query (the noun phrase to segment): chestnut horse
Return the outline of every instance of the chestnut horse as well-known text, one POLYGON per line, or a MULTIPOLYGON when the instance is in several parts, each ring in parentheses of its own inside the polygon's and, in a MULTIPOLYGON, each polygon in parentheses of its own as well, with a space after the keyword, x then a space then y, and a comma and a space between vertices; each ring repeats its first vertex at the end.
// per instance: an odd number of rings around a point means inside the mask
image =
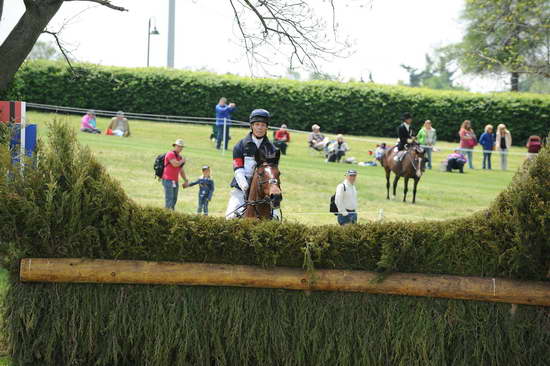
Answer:
POLYGON ((393 196, 395 199, 396 193, 396 188, 399 180, 402 176, 404 179, 404 191, 403 202, 406 202, 406 198, 408 190, 408 183, 409 179, 414 179, 413 194, 413 198, 412 203, 415 204, 417 187, 419 181, 425 169, 424 149, 416 142, 413 142, 408 145, 407 152, 403 157, 401 162, 396 162, 394 158, 397 153, 395 147, 390 148, 385 150, 384 154, 381 159, 381 164, 386 172, 387 199, 390 199, 389 190, 390 192, 390 175, 392 171, 395 175, 393 183, 393 196))
POLYGON ((280 173, 278 167, 278 163, 280 156, 280 152, 278 149, 276 155, 267 157, 259 150, 255 157, 257 164, 251 182, 247 199, 245 203, 245 210, 242 217, 256 219, 281 219, 280 212, 280 203, 283 197, 280 185, 280 173))

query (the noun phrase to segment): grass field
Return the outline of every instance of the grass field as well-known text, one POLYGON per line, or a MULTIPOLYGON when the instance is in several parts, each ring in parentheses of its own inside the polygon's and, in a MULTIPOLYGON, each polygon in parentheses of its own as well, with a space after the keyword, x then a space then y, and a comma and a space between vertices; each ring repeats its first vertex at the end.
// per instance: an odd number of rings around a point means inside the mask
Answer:
MULTIPOLYGON (((210 164, 216 185, 216 191, 210 206, 211 215, 223 216, 230 191, 229 183, 233 174, 230 150, 224 154, 215 149, 209 138, 211 126, 188 125, 135 121, 131 121, 131 138, 87 134, 78 132, 80 142, 90 147, 100 162, 104 164, 111 175, 118 179, 129 196, 139 204, 162 207, 165 201, 161 184, 154 179, 152 168, 154 159, 158 154, 166 152, 176 138, 183 138, 186 143, 184 154, 188 161, 185 168, 189 177, 194 180, 201 175, 200 166, 210 164)), ((465 174, 440 172, 438 167, 449 151, 443 150, 433 156, 434 170, 426 172, 420 181, 416 205, 402 203, 402 183, 398 188, 397 201, 386 201, 385 175, 381 167, 354 167, 359 170, 358 182, 360 221, 377 219, 379 210, 383 208, 385 218, 391 220, 439 220, 462 216, 487 207, 495 197, 511 180, 513 174, 524 160, 524 156, 510 154, 508 171, 499 171, 499 155, 493 154, 493 171, 481 170, 482 152, 473 153, 475 170, 466 170, 465 174)), ((285 219, 314 225, 334 223, 336 218, 328 213, 328 201, 344 174, 351 166, 346 164, 325 163, 321 155, 312 153, 306 146, 306 134, 293 133, 288 155, 283 156, 280 164, 282 187, 284 194, 282 208, 285 219)), ((395 138, 350 137, 348 142, 352 150, 347 154, 361 161, 370 160, 368 150, 374 149, 376 143, 363 141, 370 140, 392 142, 395 138)), ((66 122, 78 131, 80 116, 71 116, 31 112, 27 114, 29 122, 39 124, 39 136, 45 137, 47 130, 46 123, 56 118, 66 122)), ((197 206, 197 186, 181 191, 176 209, 180 212, 194 213, 197 206)), ((247 129, 233 128, 231 132, 233 144, 245 135, 247 129)), ((99 118, 97 128, 104 129, 108 123, 107 119, 99 118)), ((457 144, 440 142, 439 148, 454 148, 457 144)), ((525 152, 520 148, 512 148, 513 152, 525 152)), ((413 195, 410 190, 409 203, 413 195)), ((412 181, 408 189, 412 190, 412 181)))

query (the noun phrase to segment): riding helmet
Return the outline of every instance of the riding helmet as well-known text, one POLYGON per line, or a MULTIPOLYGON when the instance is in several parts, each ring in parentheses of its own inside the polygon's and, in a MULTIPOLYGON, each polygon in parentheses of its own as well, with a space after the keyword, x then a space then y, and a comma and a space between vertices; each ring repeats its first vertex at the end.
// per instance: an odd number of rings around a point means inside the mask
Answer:
POLYGON ((412 119, 413 117, 411 113, 405 112, 404 114, 403 112, 402 119, 404 121, 408 119, 412 119))
POLYGON ((255 122, 265 122, 268 126, 271 119, 271 115, 267 110, 263 109, 256 109, 251 112, 249 119, 250 124, 252 124, 255 122))

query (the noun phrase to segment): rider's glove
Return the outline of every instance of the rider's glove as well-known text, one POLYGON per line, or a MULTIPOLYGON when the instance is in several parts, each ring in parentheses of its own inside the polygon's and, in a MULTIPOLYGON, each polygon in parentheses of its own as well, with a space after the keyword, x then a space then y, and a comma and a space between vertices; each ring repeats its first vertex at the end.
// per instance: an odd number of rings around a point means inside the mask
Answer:
POLYGON ((249 186, 248 182, 245 176, 244 169, 242 168, 238 169, 234 173, 237 183, 242 191, 245 192, 248 190, 249 186))

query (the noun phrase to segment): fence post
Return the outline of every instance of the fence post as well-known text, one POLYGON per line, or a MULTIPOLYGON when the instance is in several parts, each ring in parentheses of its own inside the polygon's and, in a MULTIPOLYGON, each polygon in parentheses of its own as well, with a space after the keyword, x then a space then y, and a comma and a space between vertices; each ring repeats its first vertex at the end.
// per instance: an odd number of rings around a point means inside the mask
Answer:
POLYGON ((228 118, 224 117, 224 122, 223 127, 224 125, 223 132, 223 136, 221 150, 222 148, 222 155, 226 154, 225 153, 226 148, 227 128, 227 119, 228 118))

